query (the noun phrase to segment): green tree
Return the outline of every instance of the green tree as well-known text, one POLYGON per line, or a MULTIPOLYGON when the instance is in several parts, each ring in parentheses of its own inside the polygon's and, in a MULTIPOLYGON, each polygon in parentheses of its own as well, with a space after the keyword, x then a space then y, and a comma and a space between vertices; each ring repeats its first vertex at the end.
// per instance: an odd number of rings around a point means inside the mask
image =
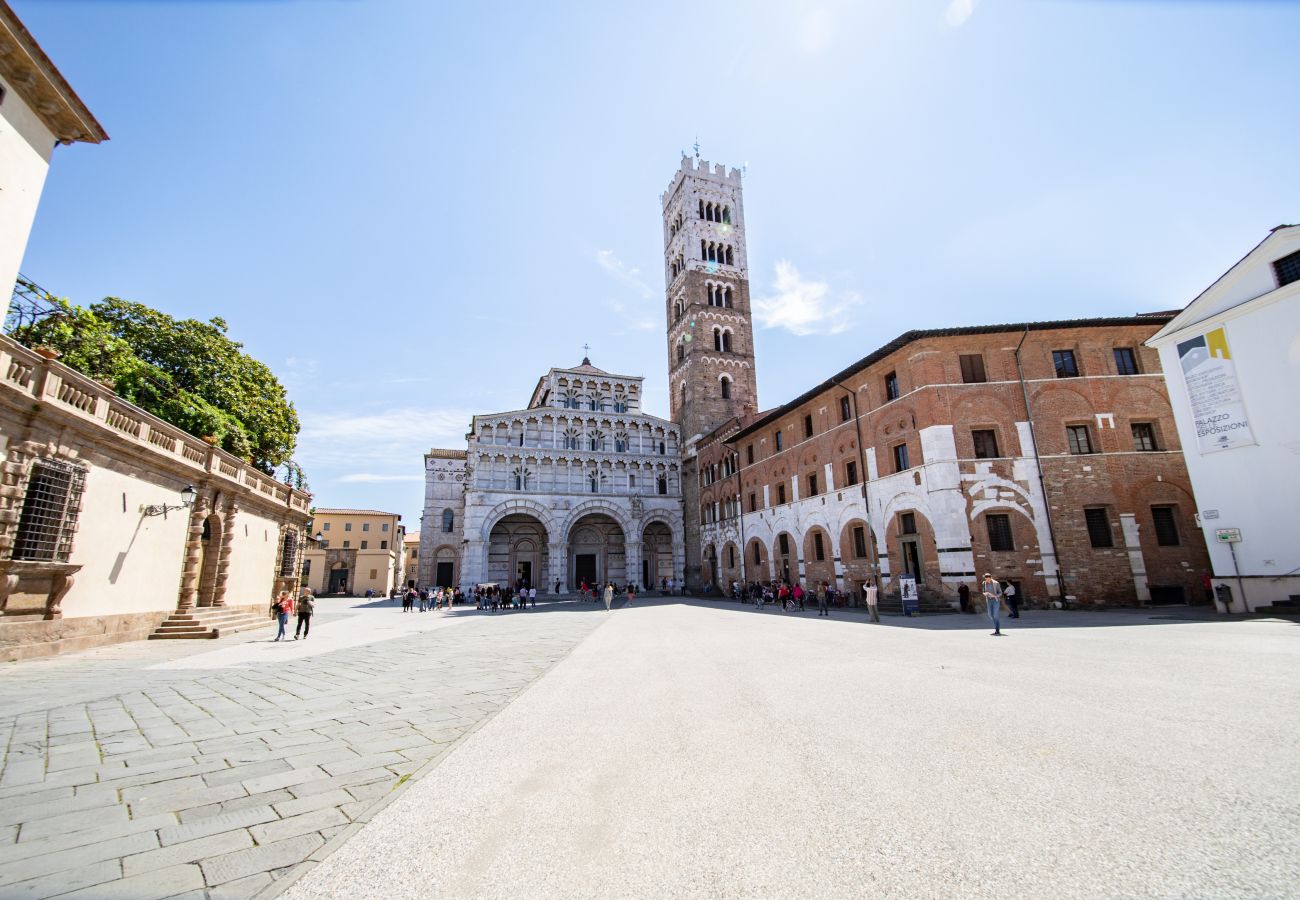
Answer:
POLYGON ((290 459, 300 427, 296 412, 282 385, 267 366, 243 352, 241 344, 227 337, 227 323, 218 316, 205 323, 194 319, 179 320, 145 305, 110 297, 85 309, 58 298, 46 297, 53 309, 45 316, 16 328, 11 335, 26 346, 49 346, 61 352, 61 362, 95 379, 112 382, 120 396, 195 436, 214 436, 225 451, 250 460, 269 474, 290 459))

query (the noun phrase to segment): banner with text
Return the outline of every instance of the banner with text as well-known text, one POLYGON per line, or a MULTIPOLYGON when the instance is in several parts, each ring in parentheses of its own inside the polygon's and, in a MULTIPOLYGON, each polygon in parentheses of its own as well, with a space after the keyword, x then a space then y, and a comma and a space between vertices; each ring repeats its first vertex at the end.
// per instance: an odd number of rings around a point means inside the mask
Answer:
POLYGON ((1194 421, 1199 449, 1202 454, 1234 448, 1255 443, 1246 414, 1224 328, 1220 327, 1195 338, 1176 344, 1194 421))

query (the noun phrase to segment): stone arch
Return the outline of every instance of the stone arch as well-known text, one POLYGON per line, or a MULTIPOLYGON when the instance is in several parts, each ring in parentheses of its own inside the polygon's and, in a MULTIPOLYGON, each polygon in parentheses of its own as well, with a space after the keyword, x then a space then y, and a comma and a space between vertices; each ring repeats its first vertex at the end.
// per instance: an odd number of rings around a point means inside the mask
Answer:
POLYGON ((557 534, 552 516, 549 509, 541 503, 527 499, 512 499, 501 503, 488 512, 484 518, 481 530, 481 541, 489 542, 492 530, 499 521, 509 515, 516 513, 530 515, 537 519, 550 535, 557 534))
POLYGON ((828 528, 819 522, 808 525, 803 537, 803 554, 805 579, 809 584, 826 582, 833 586, 837 586, 834 563, 835 546, 828 528), (818 561, 816 549, 818 535, 822 544, 822 559, 818 561))
POLYGON ((916 577, 919 589, 931 594, 942 587, 941 570, 935 532, 924 505, 908 506, 895 506, 895 512, 884 521, 886 542, 889 554, 891 579, 895 581, 910 570, 916 577), (900 533, 902 517, 906 513, 913 514, 916 528, 915 533, 900 533))
POLYGON ((458 586, 461 573, 461 563, 459 547, 444 543, 433 548, 428 570, 429 574, 428 580, 430 585, 449 587, 458 586), (450 578, 439 577, 445 574, 445 569, 440 568, 440 564, 446 565, 449 562, 451 566, 450 578))
POLYGON ((216 593, 218 565, 225 536, 226 516, 222 509, 225 499, 219 493, 207 515, 203 520, 201 533, 196 605, 200 607, 213 607, 217 600, 216 593))
POLYGON ((567 540, 567 536, 579 519, 586 515, 597 513, 603 513, 611 517, 627 535, 636 531, 635 524, 630 518, 627 511, 611 501, 602 498, 589 500, 579 504, 572 510, 568 514, 560 525, 552 531, 556 539, 562 539, 567 540))
POLYGON ((801 543, 792 529, 777 528, 773 536, 771 550, 772 567, 776 578, 793 583, 799 576, 799 556, 801 543), (787 539, 786 546, 786 552, 782 554, 782 539, 783 535, 787 539))
POLYGON ((766 581, 771 580, 770 554, 767 546, 759 537, 752 537, 746 544, 746 571, 751 581, 766 581))

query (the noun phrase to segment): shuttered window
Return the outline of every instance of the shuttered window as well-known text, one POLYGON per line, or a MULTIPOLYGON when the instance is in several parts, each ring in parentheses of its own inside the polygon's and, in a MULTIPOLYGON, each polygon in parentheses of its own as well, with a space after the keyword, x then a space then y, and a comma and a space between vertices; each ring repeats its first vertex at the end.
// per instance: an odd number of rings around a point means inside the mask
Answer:
POLYGON ((962 354, 959 358, 963 383, 982 383, 987 381, 982 354, 962 354))
POLYGON ((1106 507, 1089 507, 1084 509, 1086 524, 1092 548, 1113 548, 1113 538, 1106 507))
POLYGON ((1171 506, 1153 506, 1151 510, 1158 546, 1178 546, 1180 541, 1175 514, 1175 508, 1171 506))
POLYGON ((1011 529, 1009 516, 1005 514, 988 514, 986 520, 990 545, 990 549, 994 551, 1014 551, 1014 544, 1011 529))

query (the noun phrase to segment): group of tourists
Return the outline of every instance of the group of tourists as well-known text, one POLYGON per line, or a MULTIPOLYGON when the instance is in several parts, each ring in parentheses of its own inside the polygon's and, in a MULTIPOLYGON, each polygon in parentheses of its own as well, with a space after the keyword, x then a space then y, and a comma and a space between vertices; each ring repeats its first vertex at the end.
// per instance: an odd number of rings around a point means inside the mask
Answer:
POLYGON ((596 602, 603 598, 607 610, 612 609, 614 596, 618 593, 623 593, 626 598, 627 606, 631 607, 637 594, 637 587, 634 583, 630 582, 620 587, 610 580, 602 588, 593 583, 589 584, 585 579, 580 581, 579 590, 584 601, 588 600, 596 602))
MULTIPOLYGON (((806 588, 798 581, 777 580, 764 582, 755 581, 743 586, 739 581, 733 581, 731 587, 732 599, 738 602, 752 604, 760 611, 770 605, 775 609, 778 605, 782 611, 792 610, 805 611, 808 605, 816 605, 820 616, 829 617, 831 608, 847 606, 856 599, 851 592, 838 590, 828 582, 813 582, 806 588)), ((869 585, 864 588, 864 599, 873 620, 879 622, 876 587, 869 585)))
POLYGON ((278 631, 275 641, 284 640, 290 616, 297 612, 297 625, 293 638, 294 640, 307 639, 310 629, 311 619, 314 613, 314 595, 310 588, 304 586, 296 604, 290 592, 282 589, 270 605, 269 616, 278 620, 278 631))
POLYGON ((438 587, 418 589, 412 586, 403 591, 393 590, 392 599, 396 599, 399 592, 401 596, 403 613, 417 611, 449 609, 455 604, 463 601, 463 596, 459 589, 454 589, 450 587, 438 587))
POLYGON ((494 612, 501 610, 536 608, 537 591, 535 587, 530 587, 522 584, 516 587, 507 586, 503 587, 495 584, 477 585, 474 589, 476 609, 494 612))

